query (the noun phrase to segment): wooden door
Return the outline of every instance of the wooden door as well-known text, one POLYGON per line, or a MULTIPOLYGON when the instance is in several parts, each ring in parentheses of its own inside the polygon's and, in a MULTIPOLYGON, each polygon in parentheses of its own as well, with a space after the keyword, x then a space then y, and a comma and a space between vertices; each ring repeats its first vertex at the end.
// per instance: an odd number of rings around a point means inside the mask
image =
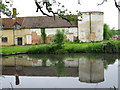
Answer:
POLYGON ((18 37, 17 39, 18 43, 18 45, 22 45, 22 37, 18 37))

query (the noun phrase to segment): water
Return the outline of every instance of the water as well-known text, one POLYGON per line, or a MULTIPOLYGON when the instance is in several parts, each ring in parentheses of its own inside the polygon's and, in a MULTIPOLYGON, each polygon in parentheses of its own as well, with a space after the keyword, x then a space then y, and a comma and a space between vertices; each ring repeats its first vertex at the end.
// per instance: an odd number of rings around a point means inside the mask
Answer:
POLYGON ((118 69, 119 55, 113 54, 71 54, 67 55, 22 55, 14 56, 2 57, 2 69, 1 67, 2 73, 1 79, 2 81, 2 88, 111 88, 115 87, 118 88, 118 69), (15 76, 15 75, 19 75, 20 76, 15 76))

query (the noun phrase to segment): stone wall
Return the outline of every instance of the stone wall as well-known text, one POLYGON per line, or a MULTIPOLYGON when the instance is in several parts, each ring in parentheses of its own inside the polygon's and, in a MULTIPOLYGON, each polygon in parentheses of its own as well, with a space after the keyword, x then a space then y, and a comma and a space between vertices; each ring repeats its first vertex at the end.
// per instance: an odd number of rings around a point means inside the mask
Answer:
MULTIPOLYGON (((51 38, 54 37, 52 36, 56 34, 56 30, 58 29, 62 30, 63 29, 65 30, 66 35, 65 39, 70 39, 68 40, 72 41, 76 38, 74 37, 77 37, 78 33, 77 28, 46 28, 45 30, 46 34, 46 43, 52 43, 51 38)), ((43 43, 41 36, 41 34, 40 29, 31 29, 32 33, 32 43, 34 44, 43 43)))
POLYGON ((104 40, 103 39, 103 23, 104 25, 103 18, 103 12, 83 12, 82 18, 78 17, 81 19, 82 19, 82 21, 78 21, 78 24, 79 36, 78 36, 80 41, 83 42, 98 41, 104 40))

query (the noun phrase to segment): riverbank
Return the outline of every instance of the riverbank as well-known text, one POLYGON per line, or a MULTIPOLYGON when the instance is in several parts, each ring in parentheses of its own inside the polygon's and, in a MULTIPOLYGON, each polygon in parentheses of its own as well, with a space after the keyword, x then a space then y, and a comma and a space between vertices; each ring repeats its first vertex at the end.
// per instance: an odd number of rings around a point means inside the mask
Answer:
POLYGON ((120 40, 110 40, 106 41, 96 42, 87 43, 71 44, 64 44, 62 48, 61 49, 57 49, 58 47, 56 45, 52 44, 44 44, 32 46, 10 46, 0 47, 1 54, 4 55, 11 55, 23 53, 36 54, 54 54, 69 53, 120 53, 120 40))
POLYGON ((43 53, 52 54, 71 53, 120 53, 120 40, 106 40, 108 41, 95 42, 87 43, 71 44, 64 44, 62 48, 60 49, 56 46, 58 45, 51 45, 41 46, 34 48, 34 47, 29 49, 28 52, 28 53, 33 54, 39 54, 43 53))

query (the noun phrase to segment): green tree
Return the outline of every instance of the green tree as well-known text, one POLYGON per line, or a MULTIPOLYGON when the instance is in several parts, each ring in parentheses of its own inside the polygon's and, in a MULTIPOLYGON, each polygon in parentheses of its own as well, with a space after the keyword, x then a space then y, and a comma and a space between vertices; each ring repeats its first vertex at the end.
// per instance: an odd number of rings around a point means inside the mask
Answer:
POLYGON ((67 50, 64 49, 64 39, 65 33, 64 29, 60 30, 61 29, 57 29, 57 33, 50 39, 54 42, 53 43, 49 45, 49 53, 56 54, 60 54, 67 53, 67 50))
MULTIPOLYGON (((36 5, 37 10, 36 11, 37 13, 39 9, 41 11, 43 15, 47 15, 47 16, 51 17, 51 14, 50 13, 52 13, 55 19, 55 15, 56 15, 62 18, 63 19, 64 19, 71 23, 70 21, 73 20, 78 20, 80 19, 76 18, 76 15, 72 14, 73 13, 64 7, 66 6, 61 4, 62 0, 59 2, 56 1, 58 0, 34 0, 36 5), (58 8, 55 9, 57 9, 56 13, 53 9, 54 7, 53 8, 54 5, 58 5, 58 8), (47 9, 48 13, 45 13, 45 12, 47 9), (46 6, 46 10, 44 9, 43 8, 44 6, 45 8, 46 6)), ((8 5, 2 4, 2 0, 0 0, 0 12, 1 12, 6 15, 9 16, 11 16, 11 12, 7 6, 8 5)), ((119 12, 120 10, 120 6, 116 0, 114 0, 114 2, 117 9, 118 7, 119 12)), ((109 0, 102 0, 102 2, 97 5, 101 5, 108 1, 109 0)), ((78 16, 82 16, 81 12, 77 10, 76 9, 77 15, 78 16)), ((11 0, 6 0, 7 2, 5 3, 10 3, 10 1, 14 2, 11 0)), ((78 0, 78 4, 82 4, 79 2, 82 0, 78 0)))
POLYGON ((106 24, 104 24, 104 33, 103 34, 104 40, 108 40, 110 37, 110 35, 109 30, 110 30, 108 25, 106 24))
POLYGON ((41 28, 41 35, 44 45, 46 42, 46 35, 45 28, 41 28))
POLYGON ((0 3, 0 13, 6 14, 5 15, 10 17, 12 14, 12 13, 8 7, 8 6, 4 4, 1 2, 0 3))
POLYGON ((52 41, 55 43, 53 44, 57 44, 59 47, 63 47, 62 46, 64 43, 65 31, 64 29, 60 30, 61 29, 57 29, 57 33, 53 36, 52 41))

